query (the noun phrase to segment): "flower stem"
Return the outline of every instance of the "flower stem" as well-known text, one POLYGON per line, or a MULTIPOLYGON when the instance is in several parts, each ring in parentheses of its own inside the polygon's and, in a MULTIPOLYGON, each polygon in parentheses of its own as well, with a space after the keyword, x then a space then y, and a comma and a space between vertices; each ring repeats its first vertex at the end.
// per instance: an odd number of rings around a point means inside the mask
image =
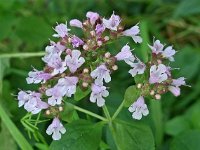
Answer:
POLYGON ((106 117, 109 121, 111 121, 111 117, 109 112, 105 104, 103 107, 103 110, 106 117))
POLYGON ((42 56, 46 53, 44 52, 30 52, 28 53, 12 53, 2 54, 1 53, 0 58, 21 58, 24 57, 22 58, 29 57, 37 57, 42 56))
POLYGON ((124 104, 124 100, 123 100, 119 107, 118 107, 116 111, 112 117, 112 120, 114 120, 118 115, 122 109, 124 104))
POLYGON ((103 121, 107 121, 106 122, 109 120, 97 114, 90 111, 84 109, 80 107, 73 105, 74 109, 78 111, 82 112, 89 115, 99 119, 103 121))

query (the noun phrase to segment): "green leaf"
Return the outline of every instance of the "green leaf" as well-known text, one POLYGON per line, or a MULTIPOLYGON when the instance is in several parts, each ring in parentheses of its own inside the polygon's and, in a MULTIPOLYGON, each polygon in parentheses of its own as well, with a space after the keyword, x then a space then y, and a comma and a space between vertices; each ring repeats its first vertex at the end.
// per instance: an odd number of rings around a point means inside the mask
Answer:
POLYGON ((198 0, 190 0, 188 3, 188 0, 183 0, 178 6, 175 10, 174 15, 174 17, 189 16, 200 13, 200 1, 198 0))
POLYGON ((21 133, 15 125, 8 116, 1 104, 0 105, 0 115, 1 119, 6 126, 13 137, 19 146, 22 150, 32 150, 32 147, 31 146, 21 133))
POLYGON ((121 121, 117 121, 113 123, 113 127, 114 131, 112 132, 115 140, 115 142, 117 145, 118 149, 123 150, 134 150, 132 149, 139 150, 154 150, 155 148, 154 140, 153 135, 149 127, 143 124, 135 122, 133 123, 129 123, 121 121))
POLYGON ((144 83, 145 80, 146 82, 146 74, 144 72, 143 74, 139 74, 134 77, 135 82, 136 84, 140 83, 144 83))
POLYGON ((93 124, 88 121, 83 120, 79 120, 68 124, 65 126, 67 131, 62 137, 61 140, 57 141, 53 141, 50 146, 50 149, 53 150, 58 150, 63 149, 69 150, 67 149, 74 150, 95 150, 98 148, 101 141, 101 137, 103 124, 101 123, 93 124))
POLYGON ((140 93, 138 89, 136 88, 137 87, 133 85, 133 86, 128 87, 126 91, 125 90, 124 101, 124 105, 125 107, 129 107, 139 96, 139 92, 140 93))
POLYGON ((17 146, 14 140, 10 134, 8 130, 4 124, 2 122, 1 125, 0 139, 1 143, 0 141, 0 149, 3 150, 16 150, 17 148, 17 146))
POLYGON ((172 136, 175 136, 183 132, 184 131, 188 130, 189 128, 190 130, 190 126, 189 122, 186 117, 182 116, 177 116, 179 117, 176 117, 170 120, 166 123, 165 130, 166 133, 172 136))
POLYGON ((85 91, 84 91, 79 87, 77 87, 76 92, 74 95, 74 100, 78 101, 81 100, 87 96, 91 91, 91 89, 89 88, 85 91))
POLYGON ((200 131, 198 130, 189 130, 191 131, 187 131, 181 134, 176 137, 175 137, 170 146, 170 150, 199 150, 200 148, 200 131))

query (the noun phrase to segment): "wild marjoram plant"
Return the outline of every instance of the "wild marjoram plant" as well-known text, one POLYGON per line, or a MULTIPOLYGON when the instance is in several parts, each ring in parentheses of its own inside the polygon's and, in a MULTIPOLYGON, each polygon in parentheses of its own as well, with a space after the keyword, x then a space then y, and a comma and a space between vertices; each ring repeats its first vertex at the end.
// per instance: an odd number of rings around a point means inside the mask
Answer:
POLYGON ((73 107, 76 109, 105 121, 110 119, 115 119, 121 110, 123 106, 129 107, 128 109, 132 114, 133 119, 141 120, 142 116, 147 116, 149 113, 148 107, 145 103, 145 99, 161 99, 161 95, 169 91, 175 96, 180 96, 180 85, 186 85, 184 76, 174 80, 171 73, 173 69, 169 66, 167 61, 174 61, 173 55, 177 52, 170 46, 166 47, 157 40, 152 45, 148 45, 151 50, 151 60, 144 64, 139 58, 132 53, 131 47, 127 44, 122 47, 120 52, 113 56, 105 47, 106 44, 123 36, 128 36, 132 38, 135 43, 141 43, 142 39, 139 34, 140 34, 139 23, 128 29, 124 30, 121 24, 121 18, 113 13, 109 19, 103 18, 97 13, 93 12, 88 12, 86 15, 87 19, 83 23, 75 18, 68 23, 73 28, 80 28, 83 33, 84 37, 79 37, 72 33, 66 24, 57 24, 54 30, 57 33, 52 35, 60 40, 56 42, 50 41, 50 45, 45 48, 46 54, 42 59, 46 64, 42 72, 34 68, 30 71, 26 79, 28 84, 41 84, 41 85, 38 91, 20 91, 18 94, 18 103, 19 107, 23 106, 29 113, 38 114, 45 109, 46 116, 52 116, 53 120, 45 132, 49 135, 52 135, 53 140, 61 140, 61 134, 65 134, 66 130, 60 120, 62 120, 61 112, 65 109, 63 104, 67 102, 66 97, 72 97, 77 94, 84 94, 80 97, 83 98, 90 93, 89 102, 96 103, 98 107, 103 107, 105 114, 108 113, 105 104, 105 97, 109 96, 108 89, 105 84, 111 82, 111 74, 118 69, 117 62, 122 60, 130 66, 129 74, 136 79, 136 86, 132 86, 127 89, 125 94, 125 98, 122 103, 112 117, 106 116, 108 119, 83 109, 77 106, 73 107))

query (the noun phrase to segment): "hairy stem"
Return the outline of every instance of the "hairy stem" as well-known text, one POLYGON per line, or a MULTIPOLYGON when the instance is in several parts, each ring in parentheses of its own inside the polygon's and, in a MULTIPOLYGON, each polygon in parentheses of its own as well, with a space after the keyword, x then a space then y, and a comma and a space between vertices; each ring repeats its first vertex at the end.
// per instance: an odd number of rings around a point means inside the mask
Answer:
POLYGON ((77 106, 73 105, 74 109, 76 110, 84 113, 94 117, 103 121, 107 121, 106 122, 109 120, 97 114, 82 108, 77 106))
POLYGON ((120 113, 122 109, 124 104, 124 100, 123 100, 119 107, 117 109, 112 117, 112 120, 114 120, 118 115, 120 113))

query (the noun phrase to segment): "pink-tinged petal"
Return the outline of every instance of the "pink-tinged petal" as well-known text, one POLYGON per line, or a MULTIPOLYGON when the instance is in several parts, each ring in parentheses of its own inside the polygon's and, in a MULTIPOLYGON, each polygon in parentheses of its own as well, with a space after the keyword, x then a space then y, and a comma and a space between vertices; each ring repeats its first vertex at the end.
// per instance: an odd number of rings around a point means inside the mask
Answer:
POLYGON ((168 88, 171 93, 175 96, 176 96, 176 97, 180 95, 180 88, 178 87, 173 86, 169 86, 168 88))
POLYGON ((82 22, 77 19, 72 19, 70 22, 70 26, 81 28, 83 28, 82 22))
POLYGON ((98 13, 89 11, 88 13, 87 11, 86 17, 89 18, 91 24, 94 25, 99 18, 99 14, 98 13))

